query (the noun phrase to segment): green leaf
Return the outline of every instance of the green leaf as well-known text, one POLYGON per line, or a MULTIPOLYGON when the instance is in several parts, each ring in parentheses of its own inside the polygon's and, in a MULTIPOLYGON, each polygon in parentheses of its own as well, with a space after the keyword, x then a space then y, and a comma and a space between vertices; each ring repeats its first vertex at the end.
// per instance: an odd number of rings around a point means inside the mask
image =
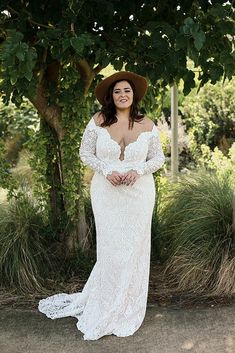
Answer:
POLYGON ((27 50, 26 63, 28 70, 28 71, 32 71, 32 70, 34 67, 36 62, 37 56, 37 54, 35 50, 31 48, 28 52, 27 50))
POLYGON ((176 50, 179 50, 184 48, 187 47, 187 40, 186 36, 182 34, 178 34, 176 38, 176 41, 175 46, 176 50))
POLYGON ((71 42, 69 38, 65 38, 67 39, 63 40, 62 45, 63 51, 65 51, 71 46, 71 42))
POLYGON ((226 16, 225 6, 224 8, 224 6, 219 4, 215 4, 214 6, 210 8, 209 13, 215 17, 222 18, 226 16))
POLYGON ((74 37, 70 39, 71 46, 74 48, 77 54, 82 54, 84 49, 84 42, 83 38, 78 37, 74 37))
POLYGON ((193 19, 191 17, 187 17, 184 21, 184 25, 182 27, 183 33, 187 34, 191 33, 191 27, 195 24, 193 19))
POLYGON ((92 46, 94 44, 94 40, 91 35, 87 33, 87 34, 85 33, 81 35, 81 39, 83 39, 84 45, 87 46, 92 46))
POLYGON ((48 36, 48 38, 53 40, 56 39, 60 38, 61 32, 61 30, 59 29, 52 28, 54 29, 47 29, 45 32, 47 38, 48 36))
POLYGON ((20 42, 24 37, 22 33, 18 31, 15 30, 15 29, 11 29, 7 31, 7 37, 8 41, 10 41, 14 44, 16 44, 20 42))
POLYGON ((220 79, 223 74, 223 67, 219 65, 215 64, 210 68, 209 72, 210 72, 211 83, 214 84, 220 79))
POLYGON ((28 81, 32 81, 31 80, 33 76, 33 72, 32 71, 28 72, 30 71, 26 72, 25 73, 25 77, 28 81))
POLYGON ((123 62, 120 60, 115 60, 113 63, 114 69, 118 71, 120 71, 121 70, 123 66, 123 62))
POLYGON ((204 32, 200 30, 199 32, 195 33, 194 38, 194 44, 197 50, 200 51, 204 44, 206 39, 205 33, 204 32))
POLYGON ((17 78, 17 73, 14 71, 12 72, 11 73, 10 79, 11 85, 15 85, 17 81, 18 77, 17 78))
POLYGON ((25 56, 25 52, 23 47, 21 46, 19 46, 16 52, 16 56, 20 61, 24 61, 25 56))
POLYGON ((192 26, 190 25, 194 24, 194 20, 190 17, 187 17, 184 21, 185 26, 192 26))
POLYGON ((185 95, 188 95, 193 87, 195 87, 195 80, 194 82, 195 75, 193 71, 189 70, 187 70, 187 71, 183 78, 184 82, 184 87, 183 91, 185 95))
POLYGON ((18 71, 20 74, 24 74, 26 72, 24 71, 28 71, 29 70, 27 66, 27 62, 25 61, 21 61, 18 66, 18 71))

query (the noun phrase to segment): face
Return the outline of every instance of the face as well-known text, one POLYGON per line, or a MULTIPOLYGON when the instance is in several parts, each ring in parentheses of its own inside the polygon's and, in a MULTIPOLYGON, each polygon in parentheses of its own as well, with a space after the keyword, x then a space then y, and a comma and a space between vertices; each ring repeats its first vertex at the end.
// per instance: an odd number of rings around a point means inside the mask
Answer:
POLYGON ((130 108, 133 102, 133 91, 130 84, 127 81, 123 80, 124 81, 117 82, 114 87, 113 90, 113 99, 115 106, 119 109, 125 109, 130 108))

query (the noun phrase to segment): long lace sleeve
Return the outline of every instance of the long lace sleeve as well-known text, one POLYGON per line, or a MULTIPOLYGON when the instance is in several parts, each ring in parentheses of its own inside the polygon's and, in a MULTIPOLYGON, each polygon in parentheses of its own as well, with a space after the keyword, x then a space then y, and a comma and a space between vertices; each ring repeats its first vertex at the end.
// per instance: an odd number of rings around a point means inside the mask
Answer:
POLYGON ((147 156, 146 161, 141 164, 139 168, 136 169, 137 173, 141 175, 152 173, 156 171, 161 168, 165 161, 165 158, 160 140, 158 131, 156 126, 154 126, 153 130, 153 134, 150 139, 148 152, 147 156))
POLYGON ((90 121, 86 127, 82 137, 80 146, 79 153, 80 158, 84 164, 90 167, 94 170, 98 172, 106 177, 107 175, 111 173, 106 163, 105 162, 100 160, 96 155, 96 148, 97 132, 94 125, 95 125, 91 119, 90 121))

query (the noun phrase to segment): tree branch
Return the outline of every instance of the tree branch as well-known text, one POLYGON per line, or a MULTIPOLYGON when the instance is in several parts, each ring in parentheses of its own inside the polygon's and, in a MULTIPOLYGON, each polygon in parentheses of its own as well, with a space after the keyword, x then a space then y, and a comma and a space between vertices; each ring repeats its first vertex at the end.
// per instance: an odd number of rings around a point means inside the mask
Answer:
POLYGON ((48 105, 48 101, 45 95, 45 89, 44 85, 41 83, 37 85, 36 96, 32 98, 28 98, 38 111, 41 116, 47 121, 48 125, 52 127, 56 132, 59 139, 60 140, 62 139, 64 135, 64 131, 62 127, 59 119, 61 115, 61 108, 55 105, 48 105))
MULTIPOLYGON (((56 28, 53 26, 51 26, 39 23, 35 21, 29 17, 26 19, 31 23, 40 27, 47 28, 51 29, 52 28, 56 28)), ((9 12, 13 13, 19 16, 20 16, 20 12, 17 11, 12 8, 11 6, 7 5, 6 9, 10 11, 9 12)), ((28 16, 32 15, 29 13, 25 10, 22 11, 25 12, 28 16)))
POLYGON ((101 71, 102 67, 99 65, 97 65, 93 70, 89 64, 86 59, 81 59, 76 65, 81 75, 81 77, 85 85, 84 90, 84 95, 86 96, 89 90, 91 84, 93 80, 97 73, 101 71))

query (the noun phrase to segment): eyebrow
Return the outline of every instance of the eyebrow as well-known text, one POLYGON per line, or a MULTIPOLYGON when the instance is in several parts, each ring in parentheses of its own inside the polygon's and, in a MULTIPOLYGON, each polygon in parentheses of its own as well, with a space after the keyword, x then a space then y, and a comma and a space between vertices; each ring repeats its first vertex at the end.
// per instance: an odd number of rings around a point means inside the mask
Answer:
MULTIPOLYGON (((126 87, 123 89, 132 89, 130 87, 126 87)), ((113 90, 117 91, 115 90, 120 90, 120 88, 116 88, 113 90)))

